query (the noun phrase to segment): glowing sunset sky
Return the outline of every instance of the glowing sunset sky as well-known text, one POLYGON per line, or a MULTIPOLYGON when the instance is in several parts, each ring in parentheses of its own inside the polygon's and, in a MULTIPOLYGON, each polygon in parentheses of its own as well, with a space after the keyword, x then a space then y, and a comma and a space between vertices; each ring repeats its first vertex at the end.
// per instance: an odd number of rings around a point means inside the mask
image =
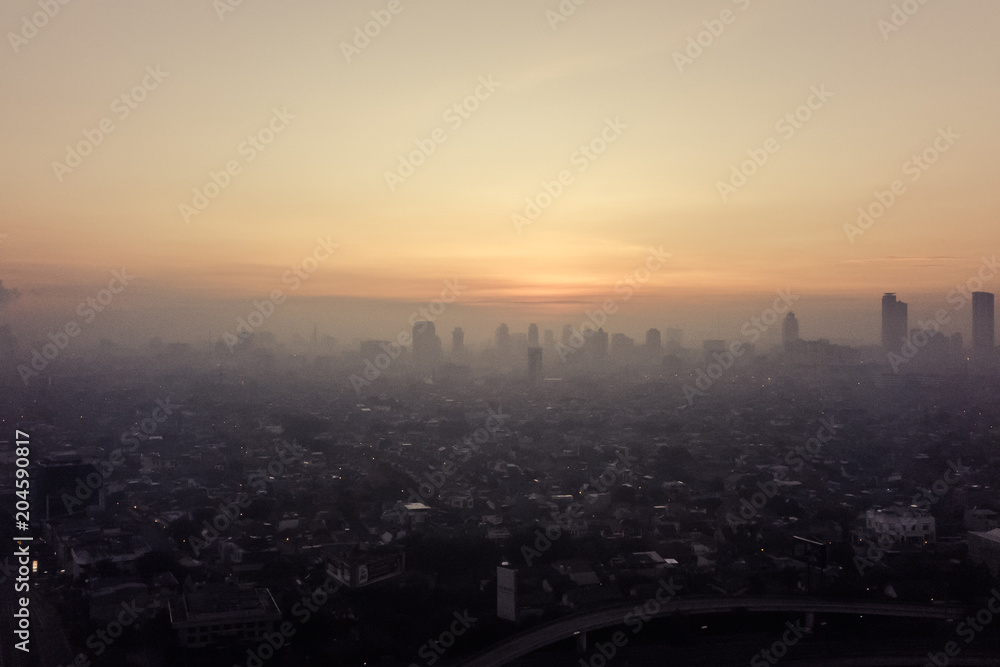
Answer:
MULTIPOLYGON (((279 285, 282 272, 311 253, 319 236, 339 244, 338 252, 302 288, 301 295, 426 300, 439 292, 444 279, 459 276, 469 285, 468 304, 571 303, 602 298, 622 276, 641 265, 651 245, 673 255, 644 289, 650 305, 661 295, 765 293, 790 286, 805 294, 876 295, 884 291, 944 292, 995 252, 999 215, 996 158, 1000 150, 1000 4, 992 0, 929 2, 892 33, 885 30, 894 8, 889 0, 826 0, 813 2, 589 0, 552 28, 558 0, 400 0, 390 23, 348 62, 342 48, 389 0, 358 2, 248 0, 221 16, 210 0, 69 2, 29 39, 7 38, 0 64, 3 143, 0 278, 29 298, 105 283, 110 269, 126 266, 140 275, 145 289, 192 295, 256 297, 279 285), (573 180, 540 217, 518 233, 511 218, 566 169, 573 180), (898 178, 906 188, 881 219, 851 242, 844 229, 898 178), (384 175, 440 127, 446 140, 392 192, 384 175), (231 160, 241 171, 208 207, 186 222, 180 210, 231 160), (717 184, 770 140, 780 148, 725 202, 717 184), (53 166, 107 117, 115 128, 70 174, 53 166), (605 128, 609 118, 628 127, 583 172, 573 156, 605 128), (679 69, 675 55, 726 10, 728 22, 702 54, 679 69), (295 116, 251 162, 240 144, 269 125, 276 108, 295 116), (478 89, 481 77, 501 84, 458 124, 447 111, 478 89), (792 134, 776 125, 823 87, 831 93, 792 134), (925 172, 906 167, 948 128, 958 136, 925 172), (116 100, 144 82, 149 88, 134 110, 116 100), (148 68, 170 74, 154 84, 148 68)), ((23 18, 39 11, 37 3, 15 0, 0 9, 4 33, 23 34, 23 18)))

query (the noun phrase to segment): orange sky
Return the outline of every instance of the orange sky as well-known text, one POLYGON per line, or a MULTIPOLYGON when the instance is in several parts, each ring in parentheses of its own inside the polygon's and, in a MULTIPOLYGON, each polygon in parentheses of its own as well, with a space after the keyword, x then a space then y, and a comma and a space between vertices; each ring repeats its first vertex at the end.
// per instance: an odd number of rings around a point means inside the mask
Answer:
POLYGON ((990 0, 926 4, 891 33, 893 2, 866 0, 777 3, 758 0, 589 2, 552 27, 557 0, 399 2, 401 9, 349 63, 343 47, 389 3, 249 0, 220 17, 210 1, 180 0, 159 4, 112 1, 68 4, 34 33, 24 25, 39 8, 32 2, 6 3, 0 21, 9 34, 0 66, 0 128, 8 156, 1 165, 0 278, 25 296, 86 294, 115 268, 131 267, 146 287, 183 294, 253 298, 281 285, 282 272, 311 254, 320 236, 340 245, 296 294, 421 301, 435 296, 444 279, 459 276, 473 285, 467 303, 551 303, 556 313, 568 302, 603 298, 621 277, 642 264, 649 246, 662 247, 672 258, 643 288, 644 304, 655 308, 657 296, 764 293, 791 286, 804 294, 944 293, 995 252, 998 212, 995 157, 1000 151, 1000 5, 990 0), (898 178, 905 190, 871 228, 850 240, 845 228, 898 178), (441 140, 414 173, 390 189, 385 174, 436 132, 441 140), (541 216, 518 232, 513 220, 563 172, 568 183, 541 216), (239 169, 220 194, 187 222, 182 210, 230 162, 239 169), (719 186, 739 164, 770 147, 766 162, 723 202, 719 186), (581 147, 599 138, 610 120, 621 129, 599 157, 581 158, 581 147), (85 132, 101 142, 70 171, 53 163, 67 163, 67 147, 88 141, 85 132), (690 47, 689 39, 708 45, 679 71, 676 54, 690 47), (246 141, 268 129, 274 140, 257 151, 246 141), (915 170, 911 159, 927 150, 936 163, 915 170), (932 149, 940 130, 959 136, 932 149), (822 102, 812 95, 818 88, 833 94, 822 102), (780 121, 797 111, 806 121, 780 121))

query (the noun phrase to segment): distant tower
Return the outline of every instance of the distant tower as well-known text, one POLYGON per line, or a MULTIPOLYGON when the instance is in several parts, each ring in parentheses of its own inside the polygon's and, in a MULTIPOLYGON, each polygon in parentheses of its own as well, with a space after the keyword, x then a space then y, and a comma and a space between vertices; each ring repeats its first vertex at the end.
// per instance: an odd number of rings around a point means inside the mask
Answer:
POLYGON ((985 292, 972 292, 972 347, 974 352, 983 352, 992 351, 995 344, 995 327, 994 294, 985 292))
POLYGON ((539 343, 539 333, 538 326, 535 323, 529 324, 527 336, 527 343, 529 347, 537 347, 539 343))
POLYGON ((566 324, 563 328, 561 334, 561 344, 565 346, 569 346, 573 332, 572 325, 566 324))
POLYGON ((782 340, 784 348, 788 350, 800 339, 799 334, 799 324, 795 316, 794 312, 789 312, 784 320, 782 328, 782 340))
POLYGON ((589 328, 585 334, 589 339, 589 345, 593 359, 602 359, 608 357, 609 343, 609 335, 601 328, 596 332, 589 328))
POLYGON ((428 321, 418 321, 413 323, 412 335, 413 357, 415 363, 422 365, 429 365, 438 361, 441 353, 441 342, 435 331, 435 325, 428 321))
POLYGON ((462 328, 456 327, 452 333, 452 355, 460 355, 464 353, 464 332, 462 328))
POLYGON ((645 345, 647 349, 659 350, 662 346, 661 332, 656 327, 648 330, 646 334, 645 345))
POLYGON ((527 351, 528 353, 528 372, 529 380, 534 383, 542 379, 543 372, 542 355, 543 351, 541 347, 529 347, 527 351))
POLYGON ((908 307, 905 302, 897 301, 895 293, 885 293, 882 299, 882 346, 885 351, 899 351, 907 338, 908 326, 908 307))
POLYGON ((500 324, 495 333, 495 341, 497 349, 502 352, 507 352, 510 347, 510 334, 507 324, 500 324))

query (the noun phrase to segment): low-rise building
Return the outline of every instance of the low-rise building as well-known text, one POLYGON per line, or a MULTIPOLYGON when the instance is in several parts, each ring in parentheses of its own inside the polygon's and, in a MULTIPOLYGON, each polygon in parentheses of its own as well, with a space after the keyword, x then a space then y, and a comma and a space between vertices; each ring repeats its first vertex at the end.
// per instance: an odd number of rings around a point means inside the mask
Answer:
POLYGON ((914 507, 892 507, 881 509, 871 509, 866 511, 864 519, 864 536, 876 542, 889 540, 898 544, 919 544, 936 542, 936 526, 935 519, 927 510, 914 507))
POLYGON ((170 626, 177 632, 181 645, 191 648, 201 647, 220 642, 261 642, 269 632, 273 632, 282 615, 268 588, 236 588, 229 586, 213 586, 199 591, 186 593, 169 601, 170 626))

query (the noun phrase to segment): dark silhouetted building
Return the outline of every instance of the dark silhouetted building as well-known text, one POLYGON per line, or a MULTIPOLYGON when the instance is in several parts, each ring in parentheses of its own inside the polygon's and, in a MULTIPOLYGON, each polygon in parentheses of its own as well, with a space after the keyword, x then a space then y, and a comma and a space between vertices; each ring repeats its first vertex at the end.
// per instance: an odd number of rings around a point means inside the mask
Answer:
POLYGON ((662 342, 661 333, 658 329, 652 328, 647 331, 645 340, 645 344, 648 349, 658 350, 662 348, 662 342))
POLYGON ((71 452, 54 454, 39 461, 35 474, 37 481, 33 486, 32 495, 42 504, 39 514, 47 519, 83 511, 87 506, 94 505, 104 508, 105 496, 104 478, 92 461, 85 460, 71 452))
POLYGON ((907 338, 908 326, 908 307, 905 302, 897 301, 895 293, 885 293, 882 299, 882 348, 887 351, 898 351, 902 346, 907 338))
POLYGON ((495 335, 495 340, 496 348, 502 353, 508 352, 510 348, 510 334, 507 324, 500 324, 496 330, 495 335))
POLYGON ((563 328, 561 334, 561 344, 565 346, 569 346, 573 332, 572 325, 566 324, 563 328))
POLYGON ((789 312, 784 320, 782 328, 782 342, 785 349, 787 350, 794 346, 800 340, 799 329, 799 324, 793 312, 789 312))
POLYGON ((601 328, 596 331, 589 329, 585 332, 586 346, 590 351, 591 359, 603 359, 608 356, 609 344, 609 335, 601 328))
POLYGON ((419 365, 432 365, 439 360, 442 348, 440 339, 436 334, 434 323, 427 321, 416 321, 413 326, 412 341, 414 362, 419 365))
POLYGON ((539 330, 537 324, 531 323, 528 328, 527 339, 527 343, 529 347, 538 347, 539 343, 539 330))
POLYGON ((452 331, 452 355, 460 355, 464 353, 464 332, 462 328, 458 327, 452 331))
POLYGON ((972 292, 972 349, 977 352, 992 351, 995 344, 995 327, 994 294, 985 292, 972 292))
POLYGON ((543 352, 541 347, 528 347, 528 373, 529 379, 533 382, 537 382, 542 379, 543 371, 543 352))

